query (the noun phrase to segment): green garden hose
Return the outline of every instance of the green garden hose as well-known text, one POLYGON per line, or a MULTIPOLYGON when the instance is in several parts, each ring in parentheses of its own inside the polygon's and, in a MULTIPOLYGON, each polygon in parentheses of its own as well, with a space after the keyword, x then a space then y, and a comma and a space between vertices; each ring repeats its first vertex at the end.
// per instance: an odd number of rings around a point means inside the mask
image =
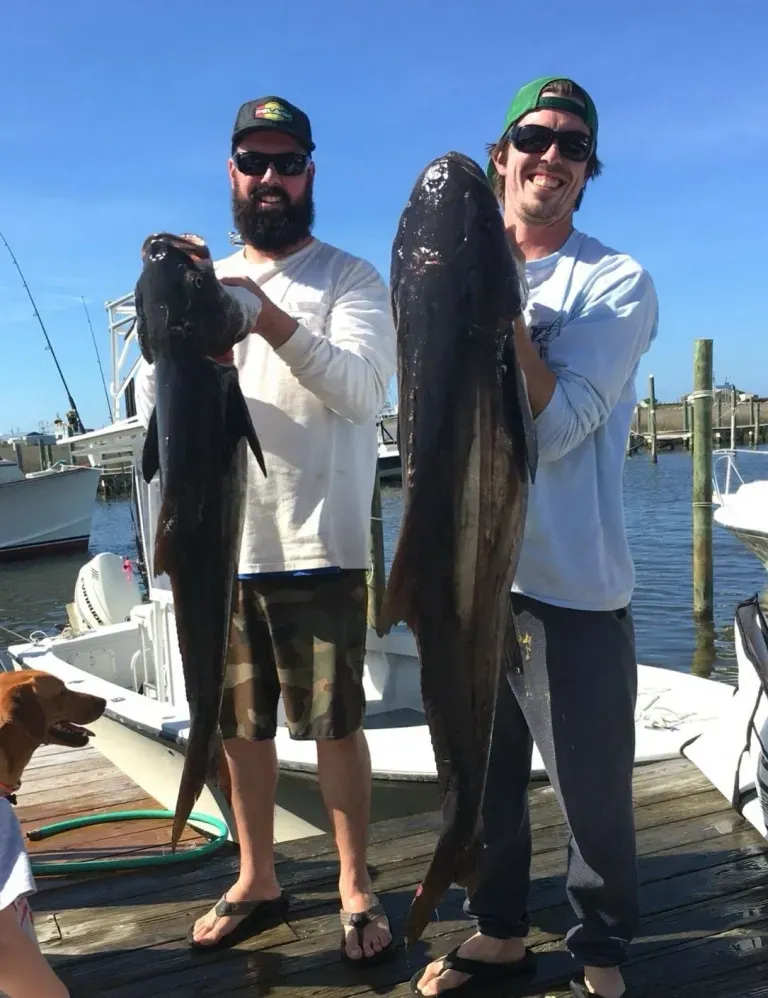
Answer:
MULTIPOLYGON (((30 856, 33 874, 68 874, 74 872, 90 872, 106 870, 124 870, 167 865, 198 859, 211 854, 220 849, 227 840, 228 826, 219 818, 199 813, 192 813, 188 820, 211 826, 219 833, 209 841, 189 849, 174 853, 169 852, 161 855, 87 860, 36 861, 30 856)), ((174 817, 174 811, 163 810, 150 810, 118 811, 76 818, 46 825, 26 833, 29 841, 38 841, 69 830, 86 826, 117 821, 148 819, 166 819, 174 817)))

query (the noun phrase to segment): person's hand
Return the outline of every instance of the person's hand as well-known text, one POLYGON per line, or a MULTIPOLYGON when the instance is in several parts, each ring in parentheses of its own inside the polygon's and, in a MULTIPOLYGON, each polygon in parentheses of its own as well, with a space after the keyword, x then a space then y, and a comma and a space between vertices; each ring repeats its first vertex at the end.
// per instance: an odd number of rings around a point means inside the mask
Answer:
POLYGON ((258 297, 261 303, 261 311, 251 331, 260 335, 276 350, 283 345, 293 334, 298 325, 296 320, 276 306, 256 282, 245 276, 220 277, 221 284, 241 287, 258 297))

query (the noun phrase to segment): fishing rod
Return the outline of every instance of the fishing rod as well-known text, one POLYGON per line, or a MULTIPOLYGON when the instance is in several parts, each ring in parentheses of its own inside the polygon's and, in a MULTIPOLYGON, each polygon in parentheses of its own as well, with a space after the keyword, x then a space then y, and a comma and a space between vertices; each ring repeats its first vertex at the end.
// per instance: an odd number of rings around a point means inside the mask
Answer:
POLYGON ((103 370, 97 346, 94 332, 87 307, 84 297, 81 296, 85 310, 91 333, 97 360, 100 371, 109 413, 110 421, 114 422, 109 396, 107 389, 103 370))
POLYGON ((16 258, 10 246, 1 231, 0 237, 6 246, 13 262, 20 275, 23 284, 32 304, 35 316, 38 320, 47 343, 48 348, 52 355, 67 395, 72 415, 74 415, 76 421, 75 428, 77 432, 84 433, 85 429, 76 406, 57 359, 51 343, 33 297, 16 258))

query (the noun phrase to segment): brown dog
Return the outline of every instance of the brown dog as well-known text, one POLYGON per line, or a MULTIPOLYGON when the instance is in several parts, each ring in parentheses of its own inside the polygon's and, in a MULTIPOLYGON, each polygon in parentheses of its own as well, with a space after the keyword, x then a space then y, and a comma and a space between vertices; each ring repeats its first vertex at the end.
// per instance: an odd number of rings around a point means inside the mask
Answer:
POLYGON ((6 798, 14 801, 13 793, 20 785, 23 772, 36 749, 43 743, 77 747, 86 746, 92 733, 80 725, 98 720, 107 705, 104 699, 68 689, 62 681, 50 673, 37 670, 25 670, 0 674, 0 841, 0 992, 15 998, 34 995, 38 998, 69 998, 68 990, 52 969, 40 950, 28 898, 35 890, 34 880, 24 845, 20 824, 6 798))
POLYGON ((0 793, 4 787, 14 791, 19 787, 23 771, 37 748, 42 744, 56 744, 75 748, 85 746, 93 733, 80 726, 94 721, 101 717, 107 702, 102 698, 68 689, 62 681, 50 673, 37 670, 0 672, 0 793))

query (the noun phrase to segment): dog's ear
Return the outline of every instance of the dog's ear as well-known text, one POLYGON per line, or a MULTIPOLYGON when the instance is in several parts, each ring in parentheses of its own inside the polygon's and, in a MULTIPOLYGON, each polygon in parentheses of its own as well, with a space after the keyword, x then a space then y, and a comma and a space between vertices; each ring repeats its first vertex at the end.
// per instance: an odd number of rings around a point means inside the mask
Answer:
POLYGON ((12 690, 10 694, 10 711, 7 715, 7 722, 20 728, 31 738, 39 743, 44 742, 48 728, 47 718, 38 698, 35 683, 25 683, 12 690))

